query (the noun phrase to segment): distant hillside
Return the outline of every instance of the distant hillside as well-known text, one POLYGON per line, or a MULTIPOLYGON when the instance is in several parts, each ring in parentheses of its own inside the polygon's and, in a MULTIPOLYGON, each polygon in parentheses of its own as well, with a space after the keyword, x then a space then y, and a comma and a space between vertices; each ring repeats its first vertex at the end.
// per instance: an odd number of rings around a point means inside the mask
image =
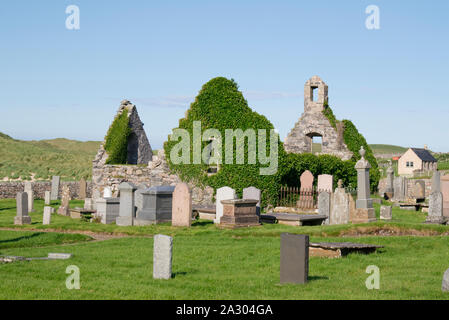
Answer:
POLYGON ((4 134, 0 133, 0 180, 29 180, 34 178, 34 180, 48 180, 54 175, 59 175, 64 180, 77 180, 82 177, 91 178, 91 163, 101 142, 93 141, 83 142, 65 139, 59 139, 35 141, 26 141, 16 140, 4 134))
POLYGON ((406 148, 398 146, 381 144, 371 144, 370 146, 374 154, 401 154, 408 150, 408 148, 406 148))

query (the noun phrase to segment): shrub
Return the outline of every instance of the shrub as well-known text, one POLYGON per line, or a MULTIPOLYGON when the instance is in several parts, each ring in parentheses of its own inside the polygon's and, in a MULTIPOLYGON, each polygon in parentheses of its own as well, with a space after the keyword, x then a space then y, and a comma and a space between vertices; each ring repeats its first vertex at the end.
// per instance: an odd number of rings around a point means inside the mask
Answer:
POLYGON ((131 132, 129 125, 128 111, 125 108, 122 113, 116 116, 108 131, 106 136, 104 148, 108 154, 107 164, 127 164, 127 152, 128 138, 131 132))

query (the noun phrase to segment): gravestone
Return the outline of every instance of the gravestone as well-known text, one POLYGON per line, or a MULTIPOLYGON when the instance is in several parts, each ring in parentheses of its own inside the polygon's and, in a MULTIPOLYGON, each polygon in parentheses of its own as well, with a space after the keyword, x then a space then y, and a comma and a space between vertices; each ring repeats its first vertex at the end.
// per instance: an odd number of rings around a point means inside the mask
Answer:
POLYGON ((449 175, 443 175, 445 176, 441 177, 441 186, 440 186, 443 197, 443 214, 445 217, 449 217, 449 175))
POLYGON ((105 198, 103 199, 98 199, 96 203, 97 204, 97 208, 95 216, 101 219, 101 223, 104 224, 110 224, 114 222, 115 222, 119 215, 120 207, 120 198, 105 198))
POLYGON ((176 185, 173 193, 172 208, 172 226, 190 227, 192 219, 192 195, 190 189, 186 183, 180 183, 176 185))
POLYGON ((172 262, 173 242, 173 238, 169 236, 159 234, 154 236, 153 261, 153 279, 170 279, 172 276, 172 262))
POLYGON ((224 200, 228 200, 235 199, 237 198, 235 190, 229 187, 223 187, 216 190, 216 217, 214 220, 215 225, 216 224, 220 224, 220 220, 223 215, 223 205, 221 201, 224 200))
POLYGON ((43 218, 43 225, 50 225, 51 221, 52 207, 46 206, 44 207, 43 218))
POLYGON ((87 210, 94 210, 94 204, 93 199, 89 198, 85 198, 84 201, 84 209, 87 210))
POLYGON ((332 200, 331 211, 329 219, 329 225, 347 224, 349 223, 350 211, 349 203, 349 199, 348 195, 342 185, 342 180, 338 180, 338 186, 332 196, 332 200))
POLYGON ((59 176, 54 176, 52 177, 51 190, 51 200, 58 200, 59 196, 59 192, 60 178, 59 176))
POLYGON ((314 177, 312 173, 308 170, 307 170, 303 172, 300 177, 300 190, 311 190, 313 187, 314 177))
POLYGON ((69 216, 70 214, 69 203, 71 199, 70 194, 70 188, 66 185, 65 184, 62 188, 62 196, 61 205, 58 209, 58 214, 65 216, 69 216))
POLYGON ((256 200, 258 201, 256 205, 257 216, 261 217, 260 216, 261 207, 260 209, 261 202, 261 190, 255 187, 249 187, 244 189, 243 190, 243 194, 242 198, 246 200, 256 200))
POLYGON ((137 187, 137 189, 134 194, 135 198, 135 202, 136 212, 143 209, 143 199, 142 192, 147 189, 148 189, 148 186, 144 184, 139 184, 137 187))
POLYGON ((445 292, 449 292, 449 269, 447 269, 444 274, 443 278, 442 287, 442 291, 445 292))
POLYGON ((380 219, 383 220, 392 220, 392 206, 381 206, 380 213, 380 219))
POLYGON ((394 195, 393 200, 396 201, 404 201, 407 193, 408 179, 402 176, 400 177, 396 177, 394 180, 394 195))
POLYGON ((145 225, 163 223, 172 221, 172 206, 173 194, 175 187, 171 186, 155 186, 141 191, 142 201, 142 208, 137 210, 136 217, 134 221, 134 225, 145 225))
POLYGON ((441 192, 441 175, 439 171, 434 171, 432 178, 431 192, 441 192))
POLYGON ((112 196, 112 191, 110 187, 105 187, 103 191, 103 198, 111 198, 112 196))
POLYGON ((429 198, 429 206, 428 215, 426 221, 426 223, 437 224, 445 224, 448 218, 443 216, 443 194, 440 192, 432 192, 429 198))
POLYGON ((373 222, 377 220, 373 206, 373 202, 370 196, 370 178, 369 173, 371 166, 369 162, 364 158, 366 152, 362 146, 359 152, 361 159, 356 163, 355 168, 357 171, 357 193, 356 208, 355 215, 350 218, 351 222, 356 223, 364 223, 373 222))
POLYGON ((309 235, 303 235, 284 233, 281 236, 280 268, 280 282, 285 283, 304 284, 308 282, 309 262, 309 235))
POLYGON ((324 174, 318 176, 318 184, 317 188, 318 192, 327 191, 325 192, 332 193, 333 189, 333 177, 332 175, 324 174))
POLYGON ((412 197, 417 200, 417 202, 421 201, 425 199, 425 182, 422 180, 417 180, 414 185, 412 189, 412 197))
POLYGON ((31 224, 31 217, 29 216, 28 205, 28 197, 27 193, 23 192, 17 193, 16 200, 17 215, 14 219, 14 224, 17 225, 31 224))
POLYGON ((87 196, 87 183, 85 179, 83 178, 82 178, 79 183, 79 199, 84 200, 87 196))
POLYGON ((390 160, 390 164, 387 170, 387 175, 386 184, 385 195, 387 199, 392 199, 394 196, 394 170, 390 160))
POLYGON ((318 214, 327 216, 327 218, 324 222, 323 224, 329 224, 330 214, 330 209, 331 195, 329 192, 323 191, 325 192, 320 192, 318 198, 318 214))
POLYGON ((223 208, 223 215, 220 220, 220 225, 226 227, 239 227, 260 226, 259 219, 257 215, 257 200, 245 199, 231 199, 229 200, 222 200, 223 208))
POLYGON ((135 211, 134 192, 136 188, 133 183, 128 182, 124 182, 119 185, 120 196, 120 200, 119 215, 116 219, 116 224, 119 226, 132 226, 134 221, 135 215, 135 211))
POLYGON ((24 184, 24 192, 26 192, 28 196, 28 208, 29 212, 34 212, 34 194, 32 186, 32 182, 28 181, 27 180, 24 184))
POLYGON ((44 200, 45 205, 50 205, 51 203, 51 192, 49 191, 45 191, 44 200))

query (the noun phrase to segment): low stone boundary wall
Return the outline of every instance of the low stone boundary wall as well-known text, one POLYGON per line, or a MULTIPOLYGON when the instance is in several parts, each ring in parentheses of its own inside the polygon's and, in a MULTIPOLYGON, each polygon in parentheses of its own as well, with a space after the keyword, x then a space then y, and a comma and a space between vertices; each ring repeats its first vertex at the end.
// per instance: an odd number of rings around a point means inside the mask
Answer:
MULTIPOLYGON (((24 191, 24 182, 0 182, 0 199, 12 198, 16 198, 17 193, 24 191)), ((34 197, 44 199, 45 191, 51 191, 51 181, 44 181, 42 182, 33 182, 32 185, 34 193, 34 197)), ((68 185, 70 189, 71 199, 78 199, 80 189, 79 182, 75 181, 71 182, 61 182, 59 190, 59 197, 63 196, 62 195, 62 188, 64 185, 68 185)), ((87 185, 87 190, 86 188, 87 197, 91 197, 92 193, 92 182, 88 180, 87 185)))

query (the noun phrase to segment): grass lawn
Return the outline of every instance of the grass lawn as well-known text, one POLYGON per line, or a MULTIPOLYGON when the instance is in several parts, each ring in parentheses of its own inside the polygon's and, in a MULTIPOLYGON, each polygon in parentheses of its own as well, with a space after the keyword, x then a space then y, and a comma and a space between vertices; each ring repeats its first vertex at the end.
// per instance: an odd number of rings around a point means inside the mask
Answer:
MULTIPOLYGON (((0 231, 0 254, 33 257, 45 256, 50 252, 65 252, 75 254, 71 260, 39 261, 26 261, 0 265, 0 299, 246 299, 449 299, 449 295, 441 292, 442 273, 449 267, 449 226, 430 226, 422 224, 425 219, 425 214, 394 209, 392 222, 380 222, 364 225, 297 227, 278 225, 271 225, 233 230, 218 228, 210 222, 198 221, 190 228, 174 228, 168 224, 155 226, 135 227, 121 227, 84 222, 54 215, 51 226, 42 226, 42 201, 35 201, 36 213, 32 214, 33 226, 17 227, 17 231, 0 231), (348 241, 382 245, 386 247, 371 255, 352 254, 344 258, 334 259, 310 257, 310 282, 306 285, 279 285, 280 237, 281 232, 311 234, 311 241, 342 242, 348 241), (152 256, 153 240, 151 235, 161 233, 174 236, 173 280, 152 280, 152 256), (87 241, 88 237, 69 234, 43 233, 25 230, 29 228, 40 229, 46 227, 58 230, 88 230, 96 232, 121 233, 131 236, 103 241, 87 241), (64 272, 69 264, 80 267, 81 290, 67 290, 64 284, 68 275, 64 272), (380 268, 380 290, 369 290, 365 288, 366 268, 374 264, 380 268), (381 231, 393 234, 428 235, 433 236, 378 236, 381 231)), ((0 200, 0 228, 11 228, 15 211, 15 200, 0 200)), ((73 206, 82 204, 73 200, 73 206)))

